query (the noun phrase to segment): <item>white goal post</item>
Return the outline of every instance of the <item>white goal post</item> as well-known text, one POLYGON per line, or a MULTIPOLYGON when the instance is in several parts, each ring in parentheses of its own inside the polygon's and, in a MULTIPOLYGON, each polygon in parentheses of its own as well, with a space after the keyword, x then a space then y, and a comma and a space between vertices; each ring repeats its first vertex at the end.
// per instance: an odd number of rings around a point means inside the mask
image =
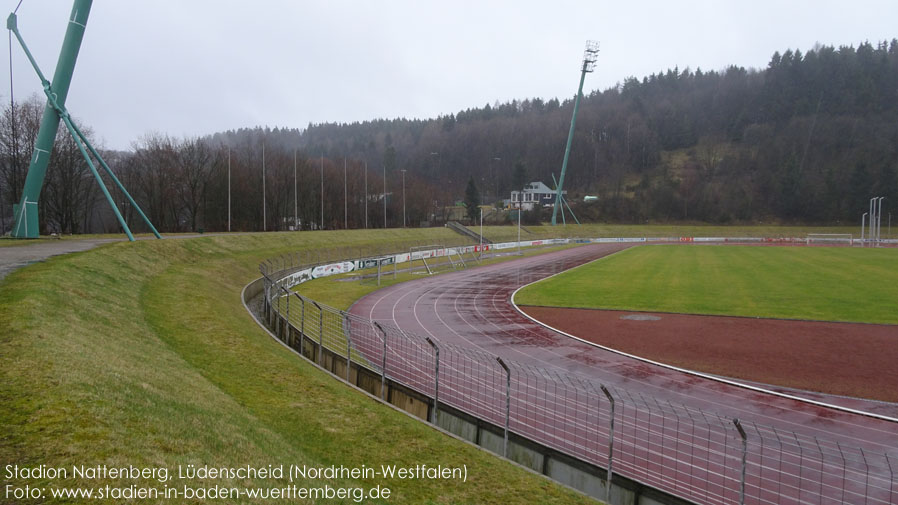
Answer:
POLYGON ((853 235, 849 233, 848 234, 826 233, 808 233, 806 240, 807 245, 819 244, 828 245, 838 245, 842 244, 851 246, 853 243, 853 235))

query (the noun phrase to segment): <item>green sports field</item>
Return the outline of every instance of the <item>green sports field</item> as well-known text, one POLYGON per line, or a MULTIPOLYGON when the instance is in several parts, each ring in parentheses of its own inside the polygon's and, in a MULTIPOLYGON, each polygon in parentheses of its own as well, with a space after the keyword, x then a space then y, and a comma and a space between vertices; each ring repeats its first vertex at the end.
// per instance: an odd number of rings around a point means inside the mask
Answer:
POLYGON ((766 317, 898 324, 898 250, 818 247, 782 247, 657 245, 632 248, 530 286, 518 292, 514 301, 521 305, 531 305, 766 317))

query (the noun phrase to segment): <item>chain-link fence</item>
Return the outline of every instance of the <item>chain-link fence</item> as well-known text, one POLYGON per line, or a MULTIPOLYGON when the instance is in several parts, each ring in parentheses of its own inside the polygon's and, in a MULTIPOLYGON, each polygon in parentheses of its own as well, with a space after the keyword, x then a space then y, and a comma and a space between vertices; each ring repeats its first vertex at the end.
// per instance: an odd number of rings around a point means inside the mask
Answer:
POLYGON ((621 475, 690 501, 711 504, 893 504, 898 503, 897 455, 875 452, 795 431, 734 419, 667 400, 597 383, 594 379, 554 369, 546 369, 499 358, 478 350, 441 343, 437 337, 425 337, 328 307, 288 290, 276 280, 291 271, 289 260, 264 263, 266 317, 280 339, 326 369, 357 384, 366 383, 370 392, 386 397, 388 383, 401 384, 427 405, 418 415, 436 423, 441 408, 449 406, 502 429, 506 450, 509 432, 616 474, 621 475))

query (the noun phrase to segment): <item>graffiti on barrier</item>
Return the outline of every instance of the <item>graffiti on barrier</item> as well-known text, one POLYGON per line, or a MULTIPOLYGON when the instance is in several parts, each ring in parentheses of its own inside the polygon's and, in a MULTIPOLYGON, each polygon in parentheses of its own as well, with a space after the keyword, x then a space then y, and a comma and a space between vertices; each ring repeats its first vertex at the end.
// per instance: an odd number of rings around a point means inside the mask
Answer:
POLYGON ((355 270, 355 262, 347 261, 331 264, 314 267, 312 270, 312 278, 317 278, 349 272, 355 270))

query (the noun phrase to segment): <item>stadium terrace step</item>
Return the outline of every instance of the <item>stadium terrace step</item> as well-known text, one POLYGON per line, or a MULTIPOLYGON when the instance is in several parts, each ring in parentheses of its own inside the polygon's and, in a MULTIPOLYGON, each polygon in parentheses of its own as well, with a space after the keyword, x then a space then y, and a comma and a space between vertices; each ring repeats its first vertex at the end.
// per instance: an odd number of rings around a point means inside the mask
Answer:
POLYGON ((482 241, 482 243, 487 244, 492 244, 493 242, 485 237, 481 237, 481 235, 466 227, 458 222, 454 221, 449 221, 446 225, 448 228, 462 235, 470 238, 478 242, 482 241))

